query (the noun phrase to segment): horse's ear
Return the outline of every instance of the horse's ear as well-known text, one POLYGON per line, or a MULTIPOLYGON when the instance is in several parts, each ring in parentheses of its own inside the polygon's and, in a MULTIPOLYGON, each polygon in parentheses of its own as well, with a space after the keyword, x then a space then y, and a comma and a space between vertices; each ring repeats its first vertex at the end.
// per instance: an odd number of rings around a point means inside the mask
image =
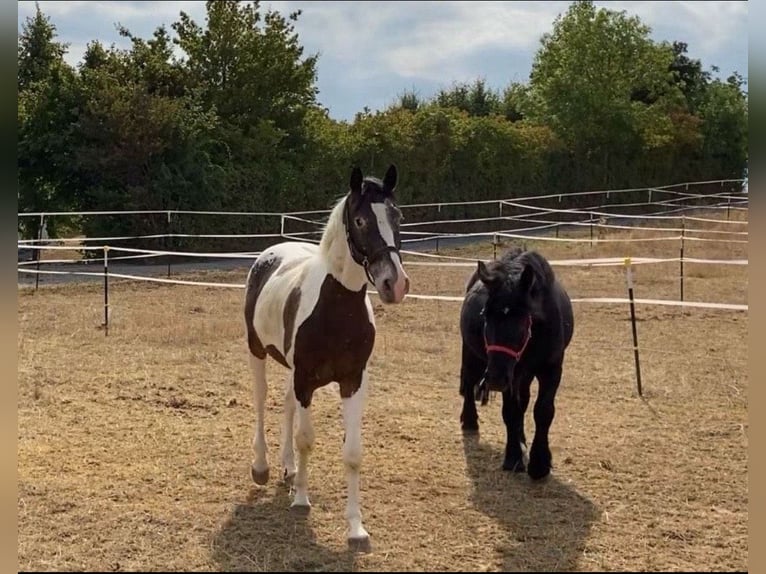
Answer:
POLYGON ((495 270, 489 268, 482 260, 478 261, 477 272, 479 279, 488 287, 494 287, 498 282, 499 278, 495 270))
POLYGON ((520 287, 522 291, 526 293, 531 294, 535 281, 535 277, 533 268, 529 265, 526 265, 523 270, 520 279, 520 287))
POLYGON ((398 178, 397 167, 393 164, 391 164, 385 174, 383 181, 384 187, 384 191, 389 193, 393 193, 396 187, 398 178))
POLYGON ((351 192, 357 194, 361 193, 362 184, 363 180, 363 174, 361 170, 358 166, 355 166, 352 171, 350 179, 350 188, 351 192))

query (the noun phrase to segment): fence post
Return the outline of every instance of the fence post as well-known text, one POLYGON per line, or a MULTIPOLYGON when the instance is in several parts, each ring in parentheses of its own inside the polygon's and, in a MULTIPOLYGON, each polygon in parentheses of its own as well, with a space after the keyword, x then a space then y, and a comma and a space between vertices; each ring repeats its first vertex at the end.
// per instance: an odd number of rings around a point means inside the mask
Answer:
POLYGON ((35 275, 35 290, 37 290, 39 285, 40 269, 40 261, 42 249, 42 236, 44 225, 45 215, 41 213, 40 219, 40 223, 38 231, 38 242, 34 250, 36 259, 36 268, 37 272, 35 275))
POLYGON ((592 248, 593 244, 593 215, 591 212, 590 217, 590 245, 592 248))
POLYGON ((633 343, 638 394, 642 397, 642 386, 640 369, 639 354, 635 313, 633 286, 633 282, 630 257, 625 257, 624 262, 626 269, 626 275, 630 306, 630 312, 632 329, 633 343))
MULTIPOLYGON (((166 239, 165 244, 166 251, 170 251, 173 249, 168 249, 168 243, 171 243, 171 247, 173 247, 172 242, 172 238, 170 235, 172 230, 171 223, 171 211, 168 211, 167 214, 166 235, 166 239)), ((167 277, 170 278, 171 274, 170 268, 171 264, 171 256, 166 254, 167 260, 167 277)))
POLYGON ((497 257, 497 246, 498 242, 497 238, 497 234, 493 234, 493 257, 496 261, 497 257))
POLYGON ((105 336, 108 336, 109 324, 109 311, 108 288, 108 253, 109 247, 104 245, 103 249, 104 253, 104 324, 105 336))
POLYGON ((684 299, 684 250, 685 228, 685 215, 682 215, 682 219, 680 251, 680 300, 683 301, 684 299))

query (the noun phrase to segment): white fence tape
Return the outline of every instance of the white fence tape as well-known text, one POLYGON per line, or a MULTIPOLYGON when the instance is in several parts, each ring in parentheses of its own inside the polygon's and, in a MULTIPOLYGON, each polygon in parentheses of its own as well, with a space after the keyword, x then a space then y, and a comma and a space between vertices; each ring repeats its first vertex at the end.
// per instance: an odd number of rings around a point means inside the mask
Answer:
MULTIPOLYGON (((691 199, 696 198, 704 198, 719 197, 735 199, 742 199, 741 197, 733 196, 726 193, 697 194, 667 189, 673 187, 706 185, 718 183, 722 186, 726 183, 743 183, 744 179, 724 179, 694 182, 685 182, 656 187, 650 187, 597 190, 520 197, 515 200, 527 202, 564 197, 577 197, 604 194, 608 197, 612 194, 618 194, 642 191, 649 191, 686 196, 691 199)), ((153 214, 228 215, 278 217, 330 213, 329 209, 281 213, 275 212, 204 211, 182 210, 147 210, 60 212, 19 212, 18 217, 67 216, 112 215, 153 214)), ((411 204, 401 204, 401 208, 440 207, 449 206, 499 204, 508 199, 501 199, 411 204)))
MULTIPOLYGON (((741 304, 717 303, 653 299, 634 299, 633 302, 638 304, 704 308, 715 309, 721 309, 743 311, 748 311, 748 306, 741 304)), ((620 304, 626 304, 630 303, 630 299, 624 298, 571 298, 572 303, 620 304)), ((407 294, 407 298, 427 300, 436 300, 454 302, 461 302, 465 299, 460 296, 453 296, 431 295, 407 294)))
MULTIPOLYGON (((503 200, 503 204, 523 209, 535 209, 547 213, 558 213, 613 218, 638 219, 671 219, 678 220, 688 216, 677 215, 657 214, 627 214, 621 213, 617 214, 587 209, 570 208, 566 209, 547 208, 539 206, 532 206, 521 203, 517 201, 503 200)), ((701 209, 735 209, 735 206, 719 205, 713 205, 711 206, 685 206, 680 210, 701 209)), ((741 209, 749 209, 743 207, 741 209)))
MULTIPOLYGON (((587 267, 594 266, 624 266, 624 258, 620 257, 607 258, 576 259, 562 260, 548 260, 552 266, 583 266, 587 267)), ((448 262, 412 261, 403 261, 404 266, 445 267, 452 267, 475 268, 477 259, 473 259, 469 261, 448 262)), ((737 265, 748 266, 748 259, 710 259, 686 258, 682 260, 687 263, 726 265, 737 265)), ((681 258, 677 257, 669 258, 651 258, 631 257, 631 263, 636 264, 658 264, 676 262, 680 262, 681 258)))
MULTIPOLYGON (((131 275, 110 272, 108 277, 121 279, 202 287, 233 288, 244 289, 247 285, 236 283, 206 282, 131 275)), ((744 311, 748 311, 748 306, 741 304, 719 303, 654 299, 634 299, 634 303, 649 305, 658 305, 744 311)), ((619 304, 625 304, 630 302, 628 298, 589 297, 587 298, 572 298, 572 303, 619 304)), ((104 277, 104 272, 75 272, 44 270, 17 269, 20 272, 45 274, 76 275, 99 277, 104 277)), ((410 293, 407 298, 418 300, 429 300, 455 302, 462 302, 464 298, 459 296, 414 294, 410 293)), ((376 291, 368 290, 369 294, 377 295, 376 291)))

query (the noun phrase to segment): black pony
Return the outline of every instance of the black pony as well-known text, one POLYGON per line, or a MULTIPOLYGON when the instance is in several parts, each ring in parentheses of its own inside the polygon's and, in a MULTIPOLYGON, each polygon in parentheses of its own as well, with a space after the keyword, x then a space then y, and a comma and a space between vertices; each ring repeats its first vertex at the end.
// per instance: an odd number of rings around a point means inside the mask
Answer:
POLYGON ((565 352, 573 335, 574 323, 572 305, 567 293, 556 277, 548 261, 539 253, 516 248, 505 253, 500 260, 485 263, 481 261, 467 284, 460 319, 462 342, 462 357, 460 393, 463 397, 463 406, 460 418, 463 432, 478 431, 477 397, 485 404, 491 390, 503 393, 502 415, 507 431, 507 437, 503 469, 522 473, 526 469, 531 479, 541 479, 549 475, 552 459, 547 435, 555 413, 554 401, 560 383, 565 352), (528 468, 525 468, 524 456, 527 444, 524 429, 524 416, 529 403, 531 382, 536 376, 539 384, 538 396, 534 408, 535 434, 528 457, 528 468))

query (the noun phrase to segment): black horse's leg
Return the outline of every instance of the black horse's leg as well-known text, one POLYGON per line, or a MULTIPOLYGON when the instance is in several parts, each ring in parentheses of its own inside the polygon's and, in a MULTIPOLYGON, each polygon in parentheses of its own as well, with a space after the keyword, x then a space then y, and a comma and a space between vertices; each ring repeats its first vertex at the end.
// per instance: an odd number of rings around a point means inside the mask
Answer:
POLYGON ((562 375, 562 367, 560 363, 538 373, 539 391, 534 409, 535 433, 530 452, 528 471, 529 476, 535 480, 545 478, 551 470, 552 456, 550 451, 548 435, 550 426, 554 418, 555 412, 555 398, 562 375))
POLYGON ((507 436, 503 469, 508 471, 521 472, 525 471, 525 464, 523 458, 523 450, 526 446, 526 439, 524 431, 524 417, 530 398, 530 390, 531 382, 535 375, 519 374, 515 383, 518 393, 518 401, 511 389, 503 392, 502 414, 506 429, 507 436))
POLYGON ((460 388, 460 394, 463 398, 463 405, 460 417, 462 431, 478 431, 479 427, 478 420, 478 415, 475 402, 474 390, 476 385, 480 382, 486 367, 485 363, 481 358, 477 356, 463 342, 462 347, 462 354, 460 388))

